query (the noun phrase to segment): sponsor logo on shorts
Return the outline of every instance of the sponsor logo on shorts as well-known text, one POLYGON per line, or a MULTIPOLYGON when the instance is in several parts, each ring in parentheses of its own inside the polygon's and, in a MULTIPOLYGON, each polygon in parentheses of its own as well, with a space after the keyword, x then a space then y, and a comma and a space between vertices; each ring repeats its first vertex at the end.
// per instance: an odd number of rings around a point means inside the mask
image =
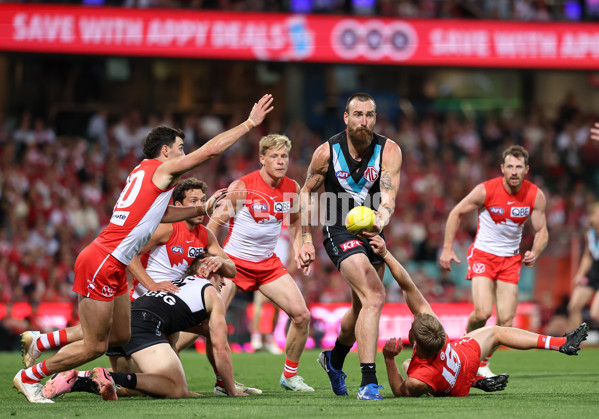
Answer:
POLYGON ((171 252, 175 254, 183 254, 184 250, 183 246, 177 245, 175 245, 171 247, 171 252))
POLYGON ((343 252, 354 248, 358 246, 362 246, 362 244, 360 241, 356 240, 350 240, 350 241, 343 243, 340 246, 343 252))
POLYGON ((335 173, 335 175, 337 178, 344 179, 348 178, 350 176, 349 172, 341 170, 335 173))
POLYGON ((365 179, 370 182, 374 182, 379 176, 379 172, 374 167, 370 166, 365 170, 364 177, 365 179))
POLYGON ((491 207, 490 209, 489 207, 489 212, 493 214, 496 214, 501 215, 505 213, 504 209, 499 207, 491 207))
POLYGON ((194 258, 201 255, 204 251, 204 248, 202 247, 190 247, 188 251, 188 257, 194 258))
POLYGON ((530 214, 530 207, 513 207, 510 209, 510 213, 511 217, 516 217, 514 218, 523 217, 528 217, 530 214))
POLYGON ((275 202, 274 205, 274 212, 277 213, 284 213, 289 212, 290 208, 290 202, 275 202))
POLYGON ((109 298, 114 296, 115 292, 110 286, 106 285, 104 285, 101 291, 101 292, 104 296, 109 298))
POLYGON ((484 263, 474 263, 472 268, 473 272, 478 274, 483 273, 486 271, 486 267, 484 263))
POLYGON ((111 218, 110 222, 117 225, 122 226, 123 226, 127 219, 130 213, 129 211, 114 211, 111 218))

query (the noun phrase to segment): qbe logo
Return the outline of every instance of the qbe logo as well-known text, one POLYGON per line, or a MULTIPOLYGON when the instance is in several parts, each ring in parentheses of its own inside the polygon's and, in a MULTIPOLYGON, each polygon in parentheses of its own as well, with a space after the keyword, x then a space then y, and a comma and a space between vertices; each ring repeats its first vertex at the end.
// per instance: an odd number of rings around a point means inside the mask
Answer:
POLYGON ((362 22, 352 19, 342 19, 333 29, 331 33, 331 44, 333 49, 341 58, 349 60, 355 59, 361 56, 369 60, 380 60, 386 57, 394 61, 404 61, 412 57, 417 48, 418 38, 416 31, 409 23, 400 21, 386 22, 379 20, 373 19, 362 22))
POLYGON ((284 213, 289 212, 290 208, 290 202, 275 202, 274 205, 274 212, 277 213, 284 213))
POLYGON ((204 252, 204 248, 202 247, 189 247, 188 252, 188 257, 193 258, 195 258, 199 256, 204 252))
POLYGON ((512 207, 510 211, 511 217, 519 218, 524 217, 528 217, 530 214, 530 207, 512 207))

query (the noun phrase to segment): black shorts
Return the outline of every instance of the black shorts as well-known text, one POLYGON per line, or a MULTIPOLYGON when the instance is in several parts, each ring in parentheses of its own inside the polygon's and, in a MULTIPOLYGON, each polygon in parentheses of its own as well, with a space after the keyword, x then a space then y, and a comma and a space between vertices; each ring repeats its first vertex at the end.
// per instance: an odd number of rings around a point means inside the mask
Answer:
MULTIPOLYGON (((346 258, 355 254, 362 253, 367 256, 371 264, 375 266, 383 264, 384 260, 375 253, 367 240, 356 236, 343 227, 331 226, 326 226, 323 228, 324 246, 329 257, 339 271, 340 263, 346 258)), ((382 233, 380 235, 384 238, 384 234, 382 233)))
POLYGON ((589 287, 590 287, 596 291, 599 291, 599 275, 587 275, 587 281, 588 281, 585 285, 589 287))
POLYGON ((150 312, 142 310, 135 310, 131 312, 131 337, 128 343, 122 346, 116 347, 109 347, 106 356, 124 356, 129 357, 134 353, 151 346, 162 343, 169 343, 165 336, 164 323, 159 317, 150 312))

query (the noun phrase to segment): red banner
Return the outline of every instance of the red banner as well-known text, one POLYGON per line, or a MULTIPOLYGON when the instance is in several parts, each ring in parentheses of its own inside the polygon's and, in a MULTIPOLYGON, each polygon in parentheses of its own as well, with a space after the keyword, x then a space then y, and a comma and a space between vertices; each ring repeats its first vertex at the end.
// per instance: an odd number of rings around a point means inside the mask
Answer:
POLYGON ((151 9, 131 9, 51 5, 0 4, 0 50, 28 52, 168 57, 277 61, 296 61, 444 66, 582 69, 595 70, 599 68, 599 25, 587 23, 523 23, 503 21, 461 20, 413 20, 315 15, 304 15, 151 9))

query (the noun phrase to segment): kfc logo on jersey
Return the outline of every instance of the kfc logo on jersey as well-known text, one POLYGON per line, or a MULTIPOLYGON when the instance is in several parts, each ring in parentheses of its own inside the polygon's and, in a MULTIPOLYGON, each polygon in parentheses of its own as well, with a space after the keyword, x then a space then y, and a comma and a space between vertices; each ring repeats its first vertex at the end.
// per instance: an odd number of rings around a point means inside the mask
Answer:
POLYGON ((350 240, 350 241, 343 243, 340 245, 343 252, 354 248, 357 246, 362 246, 362 244, 360 241, 356 240, 350 240))
POLYGON ((474 273, 480 274, 485 272, 486 271, 486 267, 485 264, 481 263, 474 263, 472 269, 474 273))
POLYGON ((115 225, 123 226, 125 223, 130 213, 129 211, 114 211, 111 218, 110 223, 117 224, 115 225))
POLYGON ((505 212, 503 208, 497 207, 492 207, 488 209, 491 214, 503 215, 505 212))
POLYGON ((188 252, 188 257, 195 258, 199 256, 204 252, 204 248, 202 247, 189 247, 188 252))
POLYGON ((112 288, 107 285, 104 285, 101 291, 102 293, 105 297, 110 298, 114 296, 115 292, 112 288))
POLYGON ((179 245, 176 245, 171 247, 171 252, 175 254, 182 254, 184 253, 184 249, 183 247, 179 245))
POLYGON ((277 213, 284 213, 289 212, 290 208, 290 202, 275 202, 274 205, 274 212, 277 213))
POLYGON ((335 176, 340 179, 346 179, 350 176, 349 172, 341 170, 335 173, 335 176))
POLYGON ((370 166, 369 166, 364 173, 364 177, 367 181, 372 182, 376 181, 378 179, 379 173, 374 167, 370 166))
POLYGON ((528 217, 530 214, 530 207, 513 207, 510 209, 510 213, 511 217, 519 218, 520 217, 528 217))

